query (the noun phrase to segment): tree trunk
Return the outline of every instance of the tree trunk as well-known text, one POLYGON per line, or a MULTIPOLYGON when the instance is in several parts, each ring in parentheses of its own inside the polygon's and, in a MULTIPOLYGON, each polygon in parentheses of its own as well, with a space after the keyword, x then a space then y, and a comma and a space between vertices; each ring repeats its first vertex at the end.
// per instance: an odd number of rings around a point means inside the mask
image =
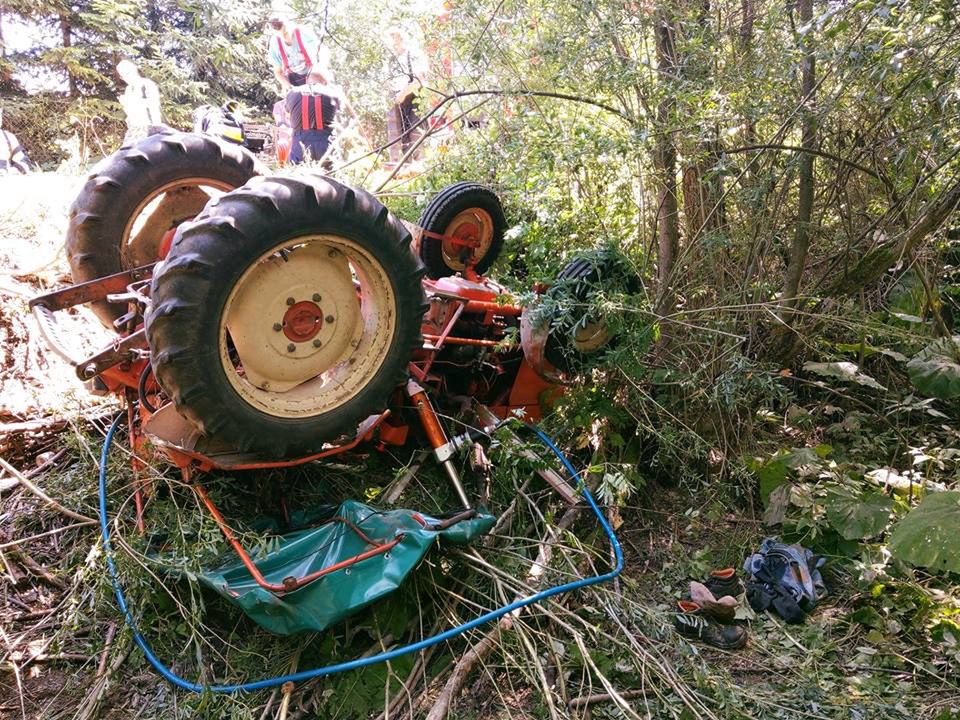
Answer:
MULTIPOLYGON (((686 230, 685 239, 692 260, 702 259, 703 255, 697 247, 703 244, 703 235, 719 228, 724 214, 721 184, 717 178, 709 176, 718 162, 720 144, 718 127, 713 127, 713 138, 707 139, 701 135, 690 160, 683 169, 682 182, 684 214, 686 230)), ((711 84, 714 61, 712 52, 705 56, 702 52, 684 56, 682 64, 676 57, 676 64, 683 67, 684 79, 699 88, 709 88, 711 84)), ((705 38, 709 38, 710 0, 700 0, 696 7, 698 13, 697 26, 705 38)), ((714 47, 712 41, 709 45, 703 43, 704 49, 712 51, 714 47)))
POLYGON ((722 180, 708 177, 715 167, 720 154, 719 149, 719 142, 716 138, 712 141, 699 143, 697 160, 685 166, 683 174, 683 195, 687 242, 702 241, 702 235, 719 229, 724 225, 725 207, 722 199, 723 191, 722 180))
MULTIPOLYGON (((737 47, 740 62, 746 67, 752 67, 753 43, 753 35, 755 16, 755 9, 754 0, 741 0, 741 6, 742 16, 737 41, 737 47)), ((746 116, 743 122, 745 140, 747 145, 754 145, 758 144, 755 119, 751 116, 746 116)), ((751 161, 748 172, 748 181, 753 185, 756 178, 756 167, 751 161)), ((754 155, 747 156, 750 161, 754 160, 754 155)))
POLYGON ((741 0, 741 8, 742 14, 738 37, 738 44, 740 52, 745 54, 749 52, 752 46, 753 33, 753 29, 755 18, 755 11, 754 0, 741 0))
MULTIPOLYGON (((780 305, 781 309, 780 318, 786 324, 791 325, 809 249, 810 233, 814 194, 814 165, 815 155, 811 152, 804 152, 799 159, 798 213, 793 242, 790 249, 780 305)), ((801 147, 810 151, 815 150, 817 139, 816 116, 813 108, 815 83, 815 63, 812 45, 812 0, 798 0, 800 23, 808 29, 800 39, 800 46, 803 52, 801 71, 801 100, 802 130, 801 147)))
MULTIPOLYGON (((59 22, 63 48, 67 50, 72 47, 72 30, 70 22, 68 18, 64 13, 59 14, 59 22)), ((76 80, 70 66, 69 60, 66 65, 69 89, 69 95, 71 98, 76 97, 77 91, 76 80)))
POLYGON ((920 243, 943 225, 953 212, 960 208, 960 178, 955 178, 952 184, 939 198, 928 203, 909 227, 900 236, 873 249, 860 258, 856 265, 847 273, 831 285, 826 292, 827 296, 848 296, 856 293, 880 279, 890 268, 913 255, 920 243))
POLYGON ((679 223, 676 169, 677 154, 672 133, 667 129, 672 125, 675 103, 672 93, 673 80, 677 72, 674 21, 661 6, 655 18, 655 32, 658 80, 662 96, 656 111, 656 137, 653 161, 659 185, 657 219, 659 298, 657 305, 661 313, 669 312, 674 303, 672 285, 674 267, 679 250, 679 223))

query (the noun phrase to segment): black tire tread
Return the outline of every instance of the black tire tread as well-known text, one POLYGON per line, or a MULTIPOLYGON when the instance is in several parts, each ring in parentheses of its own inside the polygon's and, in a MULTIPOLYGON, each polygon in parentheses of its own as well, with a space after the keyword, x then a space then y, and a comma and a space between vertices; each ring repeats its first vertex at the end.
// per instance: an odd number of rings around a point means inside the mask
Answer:
MULTIPOLYGON (((502 250, 506 225, 506 221, 501 202, 495 192, 488 187, 476 182, 462 181, 445 187, 431 199, 421 215, 418 225, 428 231, 442 234, 457 214, 471 207, 481 207, 489 212, 494 224, 493 239, 487 252, 476 264, 475 271, 479 274, 485 273, 493 264, 502 250)), ((454 274, 455 270, 449 267, 444 260, 441 241, 424 237, 420 244, 420 255, 430 278, 437 279, 454 274)))
MULTIPOLYGON (((236 146, 205 136, 164 131, 123 147, 100 163, 89 176, 70 209, 66 245, 66 251, 74 282, 85 282, 123 271, 120 243, 124 228, 138 204, 156 187, 186 177, 207 177, 239 187, 261 171, 252 155, 236 146)), ((100 301, 92 304, 93 311, 108 328, 124 310, 119 306, 100 301)))
MULTIPOLYGON (((639 285, 639 278, 626 273, 617 259, 603 253, 586 256, 579 256, 568 262, 557 275, 556 283, 547 293, 558 292, 570 293, 580 305, 588 302, 592 290, 602 285, 621 284, 628 293, 636 292, 639 285)), ((585 367, 589 367, 597 354, 603 352, 603 348, 592 353, 579 352, 566 345, 565 335, 571 328, 569 323, 565 323, 558 331, 554 330, 548 336, 544 351, 545 358, 557 368, 566 373, 576 373, 585 367)), ((605 347, 609 348, 615 346, 616 338, 612 338, 605 347)))

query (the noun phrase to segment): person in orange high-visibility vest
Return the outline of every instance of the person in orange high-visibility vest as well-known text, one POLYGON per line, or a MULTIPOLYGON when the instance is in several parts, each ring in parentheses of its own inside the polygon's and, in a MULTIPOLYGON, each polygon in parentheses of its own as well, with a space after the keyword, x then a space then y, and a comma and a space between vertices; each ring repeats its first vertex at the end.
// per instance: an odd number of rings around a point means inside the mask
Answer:
POLYGON ((291 89, 312 81, 331 82, 328 57, 315 32, 308 27, 296 25, 278 14, 273 14, 268 21, 268 26, 272 32, 268 44, 268 58, 281 88, 281 94, 286 95, 291 89))

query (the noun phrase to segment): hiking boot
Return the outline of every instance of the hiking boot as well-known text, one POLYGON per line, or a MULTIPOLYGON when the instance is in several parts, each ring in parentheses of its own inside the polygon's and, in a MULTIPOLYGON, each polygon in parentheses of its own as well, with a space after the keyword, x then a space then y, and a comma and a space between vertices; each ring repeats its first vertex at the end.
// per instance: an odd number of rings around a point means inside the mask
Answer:
POLYGON ((731 625, 723 625, 704 616, 701 606, 693 602, 681 600, 677 602, 679 611, 675 615, 674 625, 678 633, 684 636, 724 650, 733 650, 741 648, 747 643, 747 632, 743 627, 731 625))
POLYGON ((689 599, 700 606, 703 614, 725 624, 733 623, 740 602, 734 597, 728 595, 718 599, 713 594, 704 584, 694 581, 689 584, 689 599))
POLYGON ((714 598, 718 600, 724 597, 734 597, 738 596, 744 592, 744 588, 740 580, 737 576, 734 568, 727 568, 712 571, 704 584, 709 591, 713 594, 714 598))

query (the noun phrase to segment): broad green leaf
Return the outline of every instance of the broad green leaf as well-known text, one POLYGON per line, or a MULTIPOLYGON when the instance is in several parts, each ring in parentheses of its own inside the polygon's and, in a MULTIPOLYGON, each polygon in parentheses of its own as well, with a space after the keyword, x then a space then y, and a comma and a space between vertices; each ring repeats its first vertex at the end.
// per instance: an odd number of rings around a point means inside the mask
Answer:
POLYGON ((960 545, 957 541, 957 534, 960 527, 960 491, 949 491, 929 495, 895 526, 890 541, 890 549, 894 557, 909 564, 934 570, 960 573, 960 545))
POLYGON ((784 484, 789 476, 802 477, 811 474, 811 470, 819 467, 823 458, 827 457, 832 451, 832 446, 822 443, 815 448, 797 448, 787 451, 782 450, 768 460, 754 459, 751 463, 751 468, 756 475, 759 482, 760 497, 765 507, 769 506, 771 493, 784 484))
POLYGON ((756 471, 759 482, 759 489, 762 502, 767 507, 770 503, 770 495, 786 481, 788 471, 785 457, 781 456, 770 461, 759 467, 756 471))
POLYGON ((856 364, 851 362, 842 361, 840 362, 826 362, 822 363, 808 362, 803 364, 803 370, 827 377, 836 378, 848 382, 853 382, 865 386, 885 391, 887 389, 871 377, 861 372, 856 364))
POLYGON ((872 491, 860 494, 836 491, 828 494, 826 501, 826 515, 829 522, 840 534, 843 538, 848 540, 872 538, 880 534, 887 526, 893 506, 893 500, 884 494, 872 491))
POLYGON ((782 484, 767 495, 767 506, 762 518, 764 524, 768 526, 775 526, 783 523, 790 504, 791 486, 787 484, 782 484))
POLYGON ((960 397, 960 335, 950 338, 941 338, 931 343, 907 363, 906 367, 911 380, 916 388, 926 396, 944 400, 960 397))
POLYGON ((879 348, 866 344, 862 345, 858 343, 834 343, 834 348, 840 352, 855 354, 859 355, 862 352, 864 358, 879 354, 889 357, 899 362, 906 362, 908 358, 901 353, 887 348, 879 348))

